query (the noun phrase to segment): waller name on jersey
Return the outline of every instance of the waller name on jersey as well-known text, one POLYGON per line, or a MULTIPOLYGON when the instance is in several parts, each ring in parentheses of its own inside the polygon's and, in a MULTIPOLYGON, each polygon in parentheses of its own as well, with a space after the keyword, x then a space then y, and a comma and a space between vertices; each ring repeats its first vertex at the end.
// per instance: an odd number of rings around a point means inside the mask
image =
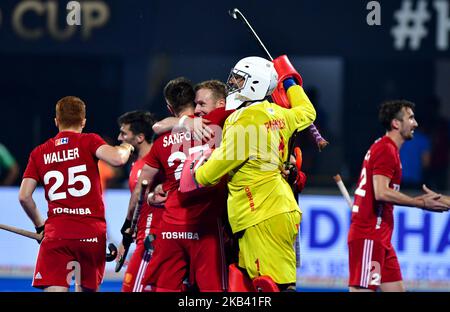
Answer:
POLYGON ((49 164, 57 162, 61 162, 74 159, 79 158, 79 155, 78 148, 73 148, 75 149, 64 150, 46 154, 43 155, 45 164, 49 164))

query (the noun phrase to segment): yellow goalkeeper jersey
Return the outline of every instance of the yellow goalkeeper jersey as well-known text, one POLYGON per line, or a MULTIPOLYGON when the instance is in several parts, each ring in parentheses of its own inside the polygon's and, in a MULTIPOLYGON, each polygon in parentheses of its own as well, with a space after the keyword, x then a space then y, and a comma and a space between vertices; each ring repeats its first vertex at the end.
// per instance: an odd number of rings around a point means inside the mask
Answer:
POLYGON ((286 109, 267 101, 259 102, 238 110, 228 117, 223 128, 222 143, 212 154, 209 160, 196 171, 196 181, 202 185, 209 186, 218 183, 223 176, 228 174, 228 217, 234 234, 278 214, 297 210, 301 213, 296 200, 290 187, 281 174, 283 163, 288 159, 288 151, 289 139, 296 129, 300 131, 311 125, 315 119, 316 113, 314 108, 301 86, 291 86, 287 93, 292 109, 286 109))

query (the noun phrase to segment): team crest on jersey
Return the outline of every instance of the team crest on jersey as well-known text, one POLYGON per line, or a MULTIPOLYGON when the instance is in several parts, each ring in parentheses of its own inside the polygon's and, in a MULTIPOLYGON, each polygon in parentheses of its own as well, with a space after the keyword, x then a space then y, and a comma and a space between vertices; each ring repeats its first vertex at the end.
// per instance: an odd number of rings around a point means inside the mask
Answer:
POLYGON ((57 146, 67 144, 69 143, 69 138, 67 137, 63 138, 60 138, 55 140, 55 146, 57 146))

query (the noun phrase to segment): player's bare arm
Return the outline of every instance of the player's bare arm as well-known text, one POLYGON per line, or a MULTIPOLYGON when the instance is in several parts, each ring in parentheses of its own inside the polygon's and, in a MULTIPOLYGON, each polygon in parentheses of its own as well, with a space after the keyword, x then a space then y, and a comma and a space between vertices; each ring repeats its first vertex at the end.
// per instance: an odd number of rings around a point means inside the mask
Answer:
POLYGON ((176 117, 168 117, 166 118, 161 120, 155 123, 152 127, 153 131, 158 135, 171 130, 177 127, 179 123, 180 118, 176 117))
POLYGON ((126 164, 131 154, 134 150, 134 147, 130 144, 124 142, 118 146, 112 146, 105 144, 99 147, 96 152, 96 157, 104 161, 113 166, 122 166, 126 164))
MULTIPOLYGON (((139 199, 139 195, 142 187, 142 181, 146 180, 150 183, 147 185, 152 185, 156 176, 160 169, 153 168, 147 165, 143 167, 137 183, 132 193, 130 199, 127 213, 126 218, 122 227, 121 232, 124 236, 124 240, 126 236, 125 232, 129 235, 135 207, 139 199)), ((124 253, 125 248, 124 247, 124 243, 123 240, 119 247, 116 260, 120 259, 120 258, 124 253)))
POLYGON ((143 180, 147 180, 148 181, 148 185, 153 185, 155 177, 159 171, 160 170, 149 166, 146 163, 142 169, 138 182, 135 187, 131 195, 127 214, 127 220, 132 220, 134 209, 139 198, 138 199, 141 189, 141 185, 143 180))
POLYGON ((39 244, 43 237, 44 225, 44 221, 41 216, 34 200, 32 195, 37 186, 37 181, 33 179, 29 178, 24 178, 22 181, 19 192, 19 201, 27 215, 33 223, 36 229, 36 232, 42 236, 37 240, 39 244))
POLYGON ((181 118, 175 117, 168 117, 154 124, 152 128, 156 134, 160 134, 169 131, 173 129, 186 129, 194 132, 197 137, 206 139, 207 140, 211 139, 213 131, 208 125, 211 121, 207 119, 201 118, 190 118, 187 116, 182 116, 181 118))
POLYGON ((373 178, 374 191, 375 199, 379 201, 389 202, 398 205, 414 207, 425 209, 432 211, 440 212, 448 210, 448 206, 440 202, 441 195, 437 194, 427 194, 417 197, 411 197, 398 191, 394 190, 389 187, 390 178, 382 175, 374 175, 373 178))
POLYGON ((24 178, 21 184, 19 192, 19 200, 21 205, 28 216, 33 223, 36 228, 43 226, 44 222, 40 214, 32 195, 37 186, 37 181, 33 179, 29 178, 24 178))

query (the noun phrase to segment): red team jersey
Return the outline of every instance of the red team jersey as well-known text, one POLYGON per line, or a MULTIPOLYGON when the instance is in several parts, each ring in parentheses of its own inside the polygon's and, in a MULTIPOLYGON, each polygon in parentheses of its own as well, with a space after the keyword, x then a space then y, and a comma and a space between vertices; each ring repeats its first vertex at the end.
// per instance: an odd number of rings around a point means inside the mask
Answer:
MULTIPOLYGON (((146 249, 143 242, 148 234, 155 234, 158 238, 160 234, 160 224, 163 212, 164 212, 164 207, 160 207, 150 206, 145 200, 141 209, 137 224, 137 229, 136 248, 128 264, 122 287, 122 292, 141 292, 145 286, 142 282, 142 280, 147 269, 152 255, 146 249)), ((129 184, 130 192, 133 192, 138 180, 143 167, 145 164, 144 157, 135 161, 132 165, 129 177, 129 184)), ((154 185, 156 185, 162 181, 161 177, 157 176, 154 185)), ((152 242, 155 248, 156 241, 152 242)))
MULTIPOLYGON (((143 284, 151 286, 153 291, 185 291, 184 279, 188 278, 190 285, 196 285, 200 291, 222 291, 226 289, 224 273, 225 272, 223 255, 222 236, 220 219, 225 211, 226 203, 226 188, 224 184, 209 188, 205 188, 195 191, 187 196, 178 191, 182 168, 185 160, 190 152, 195 152, 205 147, 202 142, 196 141, 188 130, 163 134, 155 141, 150 152, 146 155, 145 160, 148 165, 165 173, 166 180, 164 188, 168 193, 161 225, 161 240, 156 239, 157 245, 151 261, 144 277, 143 284)), ((216 142, 221 138, 221 129, 226 119, 232 112, 220 108, 203 117, 213 122, 210 126, 214 131, 216 142)), ((207 142, 210 147, 213 142, 207 142)))
MULTIPOLYGON (((180 177, 184 162, 190 152, 198 151, 202 146, 201 142, 194 140, 191 133, 185 130, 177 132, 167 132, 158 137, 155 141, 150 152, 145 157, 145 161, 149 166, 163 171, 167 180, 164 184, 164 190, 168 191, 168 197, 165 203, 165 212, 163 215, 164 222, 175 225, 202 225, 203 228, 208 225, 212 225, 216 226, 216 218, 221 215, 225 207, 219 207, 221 203, 225 204, 225 200, 221 200, 226 196, 224 187, 208 188, 200 200, 190 201, 181 200, 178 190, 180 177)), ((219 108, 204 116, 214 124, 222 127, 226 119, 233 111, 227 111, 223 108, 219 108)), ((221 137, 216 130, 215 135, 221 137)))
POLYGON ((62 131, 55 136, 33 150, 30 156, 23 178, 31 178, 43 184, 45 191, 45 196, 48 202, 48 217, 45 223, 45 237, 53 239, 85 239, 105 235, 106 231, 105 213, 96 154, 98 148, 106 143, 99 135, 91 133, 77 133, 69 131, 62 131))
POLYGON ((386 248, 390 246, 394 223, 393 218, 393 204, 389 203, 376 201, 374 194, 373 175, 382 175, 391 179, 389 187, 399 192, 402 172, 399 151, 396 145, 388 136, 384 136, 376 141, 370 148, 364 159, 358 186, 355 192, 351 223, 348 239, 349 242, 359 239, 367 239, 381 242, 386 248))
MULTIPOLYGON (((159 234, 159 228, 160 221, 165 207, 157 207, 148 205, 147 201, 144 201, 141 210, 137 225, 137 233, 136 244, 143 242, 146 236, 150 234, 159 234)), ((145 159, 142 158, 135 161, 132 166, 129 176, 129 187, 131 193, 134 189, 138 181, 140 174, 145 163, 145 159)), ((157 176, 154 184, 155 186, 162 181, 161 177, 157 176)))

